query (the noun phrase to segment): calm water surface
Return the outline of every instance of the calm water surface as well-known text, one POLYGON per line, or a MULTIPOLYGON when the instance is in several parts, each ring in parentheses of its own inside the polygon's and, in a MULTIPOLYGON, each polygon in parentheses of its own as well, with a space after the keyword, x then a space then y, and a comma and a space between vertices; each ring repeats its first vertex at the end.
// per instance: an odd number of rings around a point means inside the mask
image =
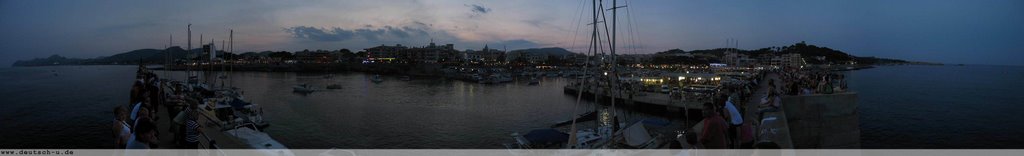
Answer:
MULTIPOLYGON (((415 78, 411 81, 401 81, 396 77, 385 76, 385 82, 378 84, 369 82, 370 75, 359 73, 339 73, 328 79, 325 73, 235 72, 229 85, 240 86, 247 100, 265 108, 265 118, 273 124, 267 131, 274 138, 292 148, 504 148, 501 144, 511 141, 509 134, 547 127, 556 122, 568 120, 574 109, 575 97, 563 94, 562 87, 568 82, 561 78, 544 78, 538 86, 530 86, 523 82, 487 85, 434 78, 415 78), (292 93, 292 85, 309 84, 321 89, 330 84, 340 84, 344 89, 319 91, 308 95, 292 93)), ((114 106, 127 103, 130 85, 134 76, 135 66, 64 66, 58 67, 3 68, 0 72, 1 87, 14 89, 3 90, 0 117, 5 124, 0 125, 2 145, 18 144, 28 147, 59 145, 70 148, 109 148, 110 123, 114 106)), ((673 119, 626 109, 617 110, 630 121, 651 118, 673 119)), ((593 103, 584 102, 579 111, 596 109, 593 103)), ((172 79, 183 79, 184 72, 169 72, 172 79)))
MULTIPOLYGON (((242 88, 248 100, 265 107, 266 117, 273 125, 266 130, 275 138, 291 148, 502 148, 501 144, 509 141, 508 134, 546 127, 555 122, 568 119, 576 97, 563 94, 561 87, 568 82, 560 78, 545 78, 539 86, 529 86, 522 82, 494 85, 485 85, 440 79, 416 78, 412 81, 401 81, 394 77, 385 77, 385 82, 378 84, 370 83, 367 75, 359 73, 340 73, 326 79, 322 73, 291 73, 235 72, 233 84, 242 88), (344 89, 323 91, 305 95, 292 93, 292 85, 306 83, 321 88, 334 83, 342 85, 344 89)), ((1024 68, 999 66, 894 66, 855 71, 850 73, 851 88, 859 92, 863 148, 1024 148, 1024 104, 1023 88, 1024 68)), ((112 106, 126 104, 135 66, 62 66, 54 67, 0 68, 0 119, 0 148, 109 148, 111 143, 109 126, 112 119, 112 106)), ((664 118, 662 114, 623 109, 619 112, 634 120, 645 118, 662 118, 679 123, 678 119, 664 118)), ((580 109, 593 111, 594 105, 586 102, 580 109)), ((182 79, 182 72, 170 72, 171 78, 182 79)))
POLYGON ((850 87, 859 93, 861 138, 862 148, 1024 148, 1024 91, 1024 67, 1008 66, 896 66, 852 71, 850 87))

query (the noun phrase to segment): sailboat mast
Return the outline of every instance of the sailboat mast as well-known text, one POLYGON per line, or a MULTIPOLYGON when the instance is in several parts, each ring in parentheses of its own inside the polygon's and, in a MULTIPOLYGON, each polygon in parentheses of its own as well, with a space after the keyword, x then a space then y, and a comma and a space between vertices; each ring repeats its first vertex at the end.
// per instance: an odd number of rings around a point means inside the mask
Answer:
MULTIPOLYGON (((200 49, 201 49, 199 54, 197 54, 197 57, 195 61, 196 61, 199 69, 196 70, 202 70, 203 77, 203 83, 206 83, 206 78, 205 80, 206 75, 205 70, 205 66, 202 66, 201 63, 201 58, 203 58, 202 53, 205 49, 203 34, 200 34, 200 49)), ((198 79, 198 77, 200 72, 197 71, 196 75, 198 79)))
MULTIPOLYGON (((225 76, 226 77, 225 73, 224 75, 225 69, 224 65, 226 61, 227 60, 223 59, 224 58, 226 58, 227 54, 226 52, 223 57, 222 55, 222 59, 220 66, 221 68, 220 74, 225 76)), ((224 81, 226 80, 222 79, 221 80, 218 76, 218 80, 219 78, 221 82, 221 88, 223 88, 225 83, 224 81)), ((225 40, 222 40, 222 44, 220 45, 224 46, 225 44, 225 40)), ((225 49, 225 47, 221 47, 221 51, 224 51, 225 49)))
POLYGON ((190 28, 191 24, 189 22, 187 29, 188 37, 187 42, 187 47, 188 47, 186 55, 186 65, 185 63, 186 71, 186 82, 188 78, 191 77, 191 68, 189 63, 187 62, 191 62, 190 56, 192 55, 191 36, 191 32, 190 28))
MULTIPOLYGON (((593 0, 592 13, 593 17, 592 18, 593 21, 592 26, 592 40, 591 44, 593 48, 593 55, 603 61, 603 57, 598 57, 598 51, 600 47, 599 47, 598 43, 600 42, 599 39, 598 32, 599 32, 597 24, 598 24, 598 11, 597 9, 599 5, 597 0, 593 0)), ((600 113, 600 107, 596 105, 594 107, 594 112, 596 113, 600 113)), ((599 102, 599 96, 594 96, 595 100, 595 104, 599 102)), ((595 73, 595 77, 599 77, 601 73, 595 73)), ((595 128, 600 125, 595 124, 595 128)), ((600 66, 598 66, 598 69, 600 69, 600 66)))
MULTIPOLYGON (((233 55, 233 29, 229 29, 229 50, 233 55)), ((229 86, 233 87, 233 78, 234 77, 228 76, 230 80, 229 82, 229 86)), ((229 68, 229 75, 232 73, 233 73, 233 64, 234 64, 233 62, 229 68)), ((233 58, 232 59, 233 61, 233 58)))
POLYGON ((612 22, 611 45, 611 51, 613 63, 614 63, 616 51, 616 37, 617 33, 616 30, 617 14, 617 10, 620 6, 617 6, 617 0, 612 0, 613 2, 612 4, 613 8, 611 8, 613 14, 612 18, 612 22))
POLYGON ((615 73, 615 66, 617 63, 615 60, 615 35, 619 33, 615 33, 616 22, 615 24, 617 13, 618 7, 617 0, 611 0, 611 47, 611 70, 609 71, 611 78, 608 79, 609 83, 607 84, 612 86, 608 90, 614 92, 608 92, 611 96, 611 119, 612 130, 618 130, 618 111, 614 111, 615 107, 615 98, 618 94, 618 89, 617 85, 618 73, 615 73))
POLYGON ((173 34, 169 35, 169 43, 167 47, 165 47, 165 58, 164 73, 163 77, 170 79, 170 75, 168 74, 168 70, 170 70, 169 65, 171 65, 171 61, 172 55, 170 49, 169 51, 169 47, 173 46, 173 34))

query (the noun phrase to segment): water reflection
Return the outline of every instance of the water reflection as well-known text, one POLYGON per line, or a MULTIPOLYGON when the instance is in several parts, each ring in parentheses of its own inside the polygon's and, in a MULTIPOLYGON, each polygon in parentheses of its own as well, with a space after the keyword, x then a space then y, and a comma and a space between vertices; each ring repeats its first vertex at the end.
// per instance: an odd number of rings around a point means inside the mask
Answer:
MULTIPOLYGON (((266 118, 276 124, 267 130, 272 136, 290 147, 299 148, 502 148, 501 144, 510 141, 508 135, 513 132, 525 132, 533 129, 550 127, 554 123, 571 119, 576 101, 576 96, 564 94, 562 87, 568 82, 561 78, 542 78, 539 85, 528 85, 528 80, 502 84, 480 84, 440 78, 415 77, 410 81, 402 81, 396 76, 383 76, 384 82, 373 84, 370 80, 372 75, 357 73, 336 73, 325 79, 325 73, 306 74, 262 72, 233 72, 230 76, 233 81, 225 84, 234 84, 247 93, 246 98, 265 107, 266 118), (321 89, 330 84, 339 84, 343 89, 321 90, 308 94, 292 94, 292 86, 305 83, 321 89)), ((624 122, 646 118, 659 117, 626 109, 609 109, 602 105, 596 105, 589 101, 583 101, 577 108, 576 114, 602 109, 604 114, 614 110, 624 122)), ((182 71, 171 74, 184 74, 182 71)))

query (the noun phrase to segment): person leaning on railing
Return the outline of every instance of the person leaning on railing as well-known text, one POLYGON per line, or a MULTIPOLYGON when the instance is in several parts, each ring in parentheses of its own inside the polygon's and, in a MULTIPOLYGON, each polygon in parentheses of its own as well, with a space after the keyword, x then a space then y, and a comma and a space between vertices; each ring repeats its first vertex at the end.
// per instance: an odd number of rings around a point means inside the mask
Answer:
POLYGON ((125 148, 131 135, 131 126, 127 123, 128 115, 128 111, 124 106, 120 105, 114 108, 114 113, 115 117, 114 118, 112 130, 113 130, 113 135, 115 143, 115 148, 125 148))
POLYGON ((184 123, 185 131, 185 140, 183 148, 186 149, 196 149, 199 147, 200 135, 202 132, 202 128, 198 121, 198 117, 199 115, 197 111, 198 107, 196 103, 190 103, 188 108, 186 110, 186 118, 184 123))
POLYGON ((126 149, 146 149, 155 148, 158 141, 156 133, 156 125, 152 122, 147 119, 140 119, 136 124, 133 132, 126 146, 126 149))

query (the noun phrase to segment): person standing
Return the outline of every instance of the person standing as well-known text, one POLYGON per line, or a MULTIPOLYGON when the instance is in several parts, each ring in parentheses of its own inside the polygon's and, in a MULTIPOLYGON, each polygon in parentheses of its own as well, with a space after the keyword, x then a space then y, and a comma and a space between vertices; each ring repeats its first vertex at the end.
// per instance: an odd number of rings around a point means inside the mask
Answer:
POLYGON ((743 124, 743 118, 741 114, 737 108, 732 102, 732 98, 727 96, 725 101, 724 108, 723 112, 727 113, 728 121, 728 133, 730 144, 737 145, 738 140, 737 136, 738 132, 738 128, 743 124))
POLYGON ((136 125, 135 130, 129 140, 126 146, 126 149, 149 149, 152 147, 149 145, 157 143, 156 133, 156 127, 154 123, 148 120, 144 119, 138 121, 136 125))
POLYGON ((127 142, 130 137, 131 133, 131 127, 127 124, 128 114, 127 109, 123 106, 118 106, 114 108, 114 113, 115 115, 112 129, 114 133, 113 137, 115 142, 115 148, 125 148, 128 142, 127 142))
POLYGON ((723 149, 727 148, 726 134, 726 130, 728 127, 726 122, 717 112, 713 103, 705 103, 703 111, 704 117, 703 121, 704 123, 702 133, 699 138, 701 145, 708 149, 723 149))
POLYGON ((197 149, 199 145, 199 139, 201 131, 201 127, 198 121, 198 112, 195 110, 199 107, 194 103, 190 103, 188 108, 185 110, 186 116, 186 121, 184 122, 185 132, 184 144, 183 149, 197 149))

